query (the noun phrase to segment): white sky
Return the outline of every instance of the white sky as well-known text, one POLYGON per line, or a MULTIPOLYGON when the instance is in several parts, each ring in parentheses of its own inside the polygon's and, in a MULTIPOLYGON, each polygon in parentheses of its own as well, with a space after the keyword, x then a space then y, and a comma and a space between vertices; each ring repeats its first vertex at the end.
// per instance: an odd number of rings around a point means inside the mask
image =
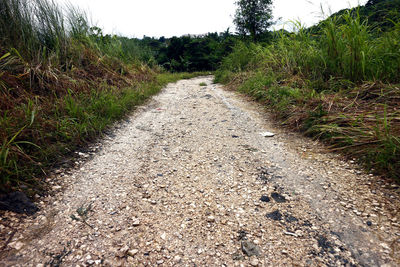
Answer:
MULTIPOLYGON (((111 33, 118 34, 129 37, 135 37, 142 38, 144 35, 152 37, 158 37, 163 36, 167 37, 180 36, 186 34, 201 34, 209 32, 220 32, 224 31, 229 27, 233 33, 234 27, 232 22, 236 7, 233 0, 113 0, 56 0, 56 2, 68 2, 83 9, 88 13, 95 24, 103 29, 105 33, 111 33)), ((322 16, 321 9, 321 4, 326 14, 330 14, 345 8, 357 6, 359 4, 365 4, 368 0, 274 0, 273 16, 275 20, 281 17, 281 22, 274 28, 281 28, 281 25, 290 20, 299 20, 306 25, 309 26, 320 20, 322 16)))

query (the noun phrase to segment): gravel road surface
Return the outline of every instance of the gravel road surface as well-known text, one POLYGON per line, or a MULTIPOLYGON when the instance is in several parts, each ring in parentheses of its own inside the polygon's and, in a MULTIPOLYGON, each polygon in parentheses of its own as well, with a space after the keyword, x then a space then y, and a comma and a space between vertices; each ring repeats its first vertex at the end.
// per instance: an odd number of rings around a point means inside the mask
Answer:
POLYGON ((53 185, 54 195, 41 198, 39 203, 40 211, 31 217, 18 216, 9 211, 3 214, 0 223, 1 243, 0 266, 256 266, 400 266, 400 195, 398 186, 364 172, 354 163, 329 152, 318 142, 277 127, 260 105, 212 83, 212 77, 202 77, 170 84, 145 105, 140 107, 101 141, 87 151, 77 153, 76 167, 56 170, 49 178, 53 185))

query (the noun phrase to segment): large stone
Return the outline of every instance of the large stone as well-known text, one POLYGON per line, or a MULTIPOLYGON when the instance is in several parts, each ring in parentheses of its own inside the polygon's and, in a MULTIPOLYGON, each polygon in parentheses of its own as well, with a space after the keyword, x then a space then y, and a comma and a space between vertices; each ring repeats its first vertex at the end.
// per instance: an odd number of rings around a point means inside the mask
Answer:
POLYGON ((15 242, 9 243, 9 247, 10 247, 16 250, 20 250, 24 245, 25 244, 19 241, 17 241, 15 242))

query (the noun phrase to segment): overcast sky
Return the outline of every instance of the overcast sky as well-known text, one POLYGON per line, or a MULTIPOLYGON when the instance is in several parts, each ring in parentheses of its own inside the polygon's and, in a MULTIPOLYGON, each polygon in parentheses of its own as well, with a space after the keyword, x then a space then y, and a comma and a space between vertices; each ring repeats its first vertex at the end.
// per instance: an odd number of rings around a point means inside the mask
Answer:
MULTIPOLYGON (((180 36, 186 34, 201 34, 209 32, 220 32, 225 31, 228 27, 234 32, 234 27, 232 22, 236 7, 233 0, 68 0, 71 4, 82 8, 88 13, 95 24, 103 29, 105 33, 110 33, 123 35, 129 37, 136 37, 140 38, 144 36, 158 37, 163 36, 167 37, 180 36)), ((282 18, 281 22, 274 27, 280 29, 281 25, 290 20, 299 20, 303 23, 309 26, 320 20, 322 16, 321 9, 321 5, 326 13, 335 12, 342 9, 356 6, 359 4, 365 4, 367 0, 275 0, 273 6, 273 11, 274 19, 282 18)), ((55 0, 62 3, 67 0, 55 0)))

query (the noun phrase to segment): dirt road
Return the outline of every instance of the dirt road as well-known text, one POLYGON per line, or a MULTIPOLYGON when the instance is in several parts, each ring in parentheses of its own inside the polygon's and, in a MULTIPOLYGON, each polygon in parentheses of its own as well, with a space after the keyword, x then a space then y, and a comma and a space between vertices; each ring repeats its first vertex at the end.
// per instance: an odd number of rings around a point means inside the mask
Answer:
MULTIPOLYGON (((331 154, 319 143, 276 128, 260 106, 247 100, 212 83, 212 76, 172 83, 151 101, 139 109, 103 141, 95 146, 99 151, 95 153, 80 153, 77 168, 67 171, 60 170, 51 180, 57 182, 52 189, 60 191, 54 196, 45 198, 39 204, 41 209, 34 218, 28 218, 16 226, 17 230, 3 251, 0 264, 6 266, 89 266, 307 266, 395 266, 400 264, 399 189, 357 169, 355 164, 341 160, 339 156, 331 154), (208 86, 199 86, 203 81, 208 86), (275 133, 272 138, 267 132, 275 133)), ((0 230, 11 235, 12 231, 3 225, 0 230)))

